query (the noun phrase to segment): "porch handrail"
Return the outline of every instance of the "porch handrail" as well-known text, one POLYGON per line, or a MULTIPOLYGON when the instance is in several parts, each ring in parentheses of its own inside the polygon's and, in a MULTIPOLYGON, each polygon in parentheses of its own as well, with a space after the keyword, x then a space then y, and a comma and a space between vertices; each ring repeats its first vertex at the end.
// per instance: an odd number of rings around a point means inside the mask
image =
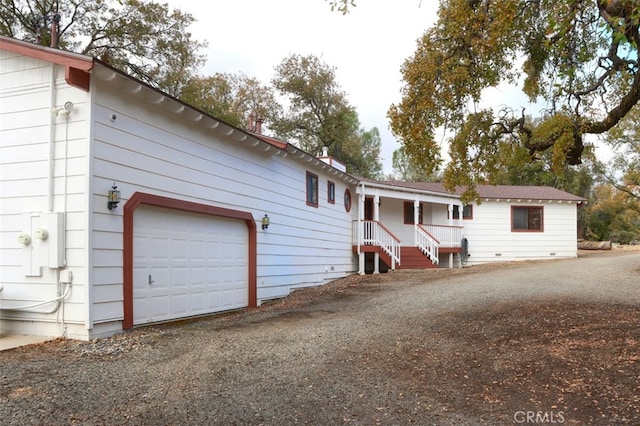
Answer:
POLYGON ((416 235, 416 245, 423 253, 429 257, 434 264, 439 264, 439 254, 438 249, 440 242, 435 238, 421 225, 417 224, 415 227, 416 235))
POLYGON ((448 248, 453 247, 460 247, 464 228, 462 226, 440 225, 423 224, 421 225, 424 230, 434 238, 439 241, 439 246, 448 248))
POLYGON ((389 230, 380 222, 375 222, 377 225, 379 233, 378 232, 378 237, 381 249, 385 251, 391 258, 392 262, 391 268, 395 270, 395 265, 401 263, 400 252, 400 240, 389 230))
POLYGON ((390 268, 395 269, 396 264, 400 264, 400 240, 382 224, 377 221, 364 220, 360 221, 353 221, 353 240, 356 245, 370 245, 380 247, 386 254, 390 256, 392 264, 390 268), (357 228, 359 222, 362 226, 361 230, 357 228))

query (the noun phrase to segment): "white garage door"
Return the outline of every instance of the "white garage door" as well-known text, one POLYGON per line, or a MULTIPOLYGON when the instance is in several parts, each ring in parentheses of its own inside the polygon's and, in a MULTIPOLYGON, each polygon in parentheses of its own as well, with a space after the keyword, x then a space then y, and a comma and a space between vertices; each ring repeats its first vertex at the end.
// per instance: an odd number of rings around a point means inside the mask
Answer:
POLYGON ((133 312, 135 325, 169 320, 239 308, 248 306, 248 230, 245 221, 142 205, 134 212, 134 229, 133 312))

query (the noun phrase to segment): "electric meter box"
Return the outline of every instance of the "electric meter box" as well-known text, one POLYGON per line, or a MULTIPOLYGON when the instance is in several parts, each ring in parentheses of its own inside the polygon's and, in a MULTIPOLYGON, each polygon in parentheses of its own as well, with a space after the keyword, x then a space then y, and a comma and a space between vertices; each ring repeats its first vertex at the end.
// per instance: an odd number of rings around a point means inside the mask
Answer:
POLYGON ((65 217, 64 213, 58 212, 33 212, 23 214, 23 232, 18 235, 17 241, 23 248, 23 269, 26 276, 42 276, 42 268, 47 267, 51 269, 58 269, 66 266, 65 251, 65 225, 64 221, 65 217))
POLYGON ((41 223, 41 227, 45 229, 47 234, 46 239, 48 247, 48 262, 46 266, 56 269, 57 268, 64 267, 66 263, 65 258, 65 237, 64 214, 59 212, 47 212, 42 214, 41 223))

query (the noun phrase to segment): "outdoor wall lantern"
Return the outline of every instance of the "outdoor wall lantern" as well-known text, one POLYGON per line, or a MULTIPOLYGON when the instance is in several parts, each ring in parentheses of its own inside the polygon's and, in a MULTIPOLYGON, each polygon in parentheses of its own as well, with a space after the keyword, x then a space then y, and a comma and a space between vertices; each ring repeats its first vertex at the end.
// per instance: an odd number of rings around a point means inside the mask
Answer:
POLYGON ((112 187, 113 188, 108 191, 108 200, 107 205, 109 210, 114 210, 118 205, 120 201, 120 192, 117 188, 117 187, 114 182, 112 187))
POLYGON ((262 219, 262 228, 263 230, 268 229, 269 225, 270 224, 268 215, 265 213, 264 217, 262 219))

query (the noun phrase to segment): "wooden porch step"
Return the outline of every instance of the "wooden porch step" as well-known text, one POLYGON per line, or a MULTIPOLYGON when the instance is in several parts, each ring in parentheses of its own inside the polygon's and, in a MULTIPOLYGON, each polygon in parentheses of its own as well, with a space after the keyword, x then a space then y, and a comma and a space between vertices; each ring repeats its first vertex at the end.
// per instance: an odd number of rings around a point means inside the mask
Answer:
MULTIPOLYGON (((361 252, 368 253, 375 253, 375 252, 379 253, 380 259, 391 268, 391 257, 378 246, 368 245, 364 245, 360 247, 361 252)), ((358 252, 358 246, 353 246, 352 248, 354 253, 358 252)))
POLYGON ((398 269, 418 269, 437 268, 438 266, 431 261, 428 256, 423 253, 416 247, 401 247, 401 256, 400 254, 401 263, 398 267, 398 269))
MULTIPOLYGON (((419 269, 436 268, 439 266, 432 262, 429 258, 416 247, 401 247, 400 258, 401 262, 400 265, 396 265, 396 269, 419 269)), ((368 245, 370 246, 361 246, 360 250, 365 253, 369 253, 378 252, 380 256, 380 259, 390 267, 391 263, 391 258, 377 246, 368 245)), ((354 253, 357 253, 357 246, 353 246, 354 253)))

